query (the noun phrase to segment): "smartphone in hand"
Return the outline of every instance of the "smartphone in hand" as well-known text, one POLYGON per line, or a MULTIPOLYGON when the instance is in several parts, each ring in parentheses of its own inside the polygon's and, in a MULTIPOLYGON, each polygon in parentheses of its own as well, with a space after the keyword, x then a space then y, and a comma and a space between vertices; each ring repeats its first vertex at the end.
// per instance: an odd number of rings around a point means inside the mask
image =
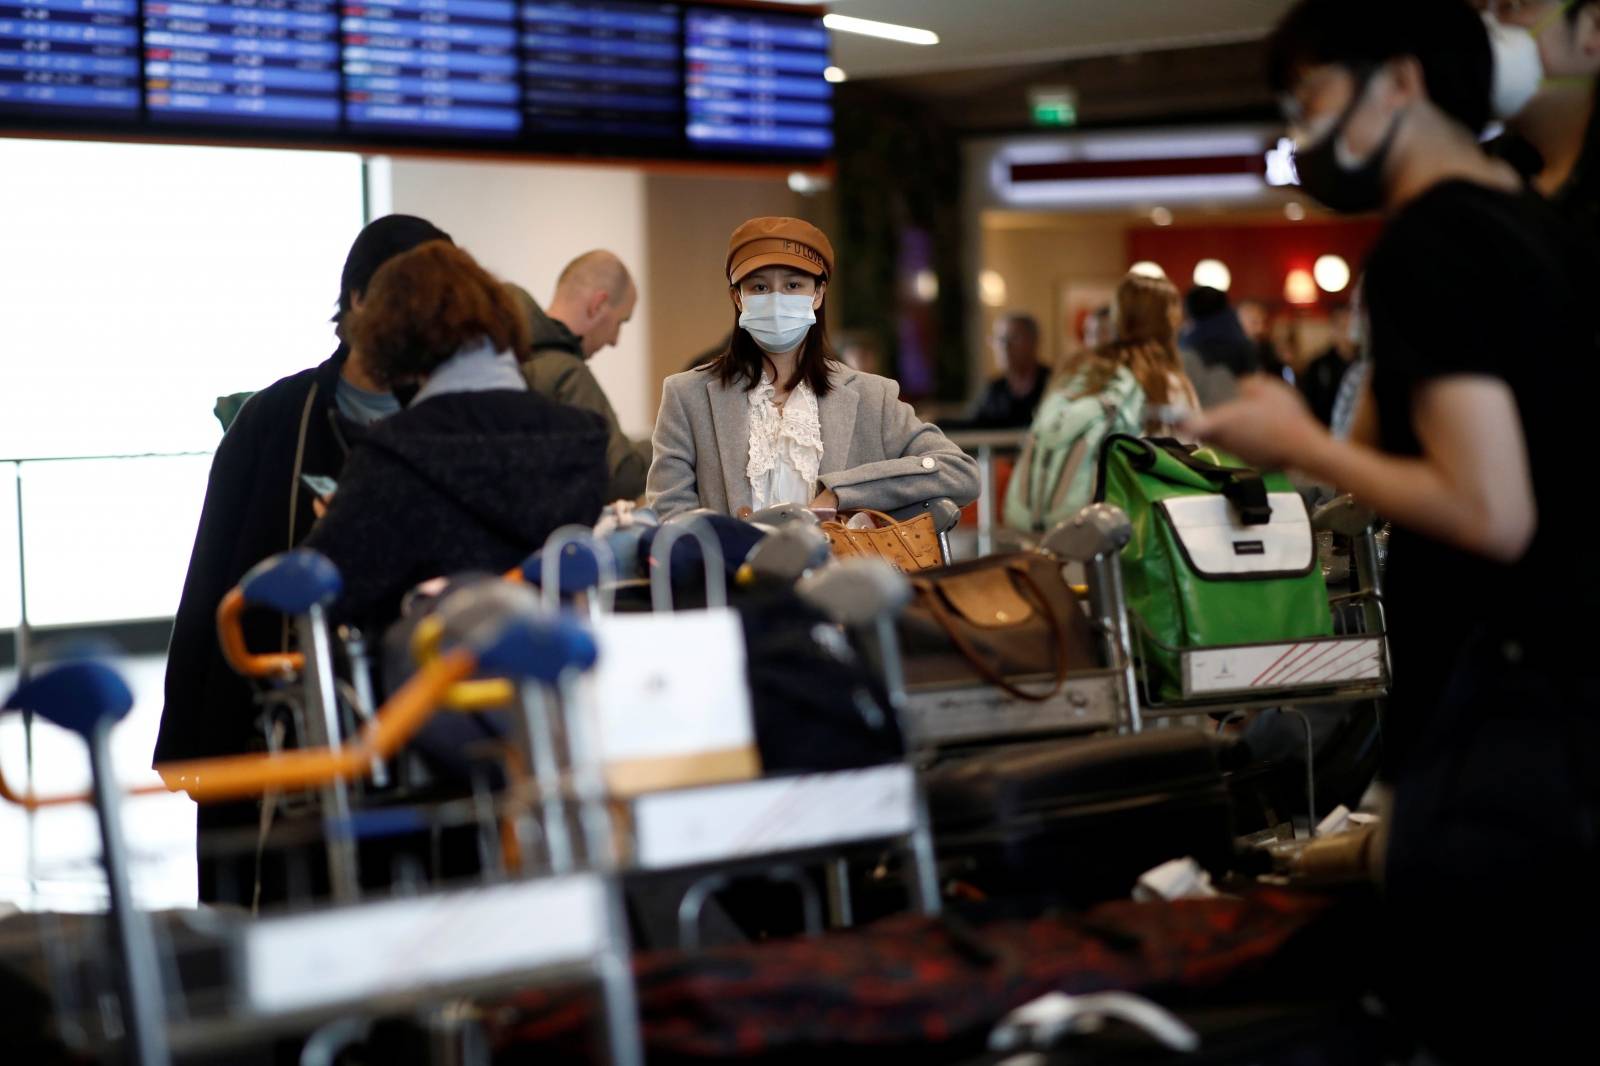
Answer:
POLYGON ((303 474, 300 481, 316 496, 324 499, 331 498, 337 490, 338 485, 335 479, 321 475, 303 474))

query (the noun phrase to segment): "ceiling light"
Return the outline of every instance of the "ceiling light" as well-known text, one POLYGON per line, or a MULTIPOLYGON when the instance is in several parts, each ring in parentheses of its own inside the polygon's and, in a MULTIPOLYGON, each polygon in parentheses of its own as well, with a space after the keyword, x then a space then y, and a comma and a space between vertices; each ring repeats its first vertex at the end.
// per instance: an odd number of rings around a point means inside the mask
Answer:
POLYGON ((1129 268, 1129 273, 1139 276, 1154 279, 1166 279, 1166 273, 1160 265, 1152 261, 1139 261, 1129 268))
POLYGON ((1230 291, 1232 281, 1231 272, 1222 261, 1215 259, 1206 259, 1197 264, 1193 277, 1194 285, 1204 287, 1209 287, 1224 292, 1230 291))
POLYGON ((979 285, 980 299, 985 306, 992 308, 999 308, 1004 306, 1007 301, 1008 291, 1007 284, 1003 276, 997 271, 991 269, 982 271, 979 277, 979 285))
POLYGON ((1314 279, 1321 289, 1329 293, 1338 293, 1343 291, 1349 286, 1351 279, 1351 268, 1346 260, 1336 255, 1324 255, 1317 260, 1313 269, 1314 279))
POLYGON ((929 46, 940 44, 940 37, 935 33, 928 30, 844 15, 826 14, 823 20, 825 26, 831 30, 878 38, 912 45, 929 46))
POLYGON ((1290 221, 1295 222, 1303 221, 1307 217, 1307 213, 1304 205, 1297 201, 1292 201, 1285 205, 1284 210, 1285 217, 1290 221))
POLYGON ((832 186, 831 179, 827 174, 817 174, 796 170, 788 174, 787 183, 791 191, 799 195, 808 196, 815 195, 830 190, 832 186))
POLYGON ((846 72, 841 68, 837 66, 828 66, 824 72, 824 77, 827 82, 833 84, 841 84, 848 80, 846 72))
POLYGON ((1315 304, 1318 299, 1318 289, 1317 284, 1311 272, 1304 269, 1295 269, 1289 273, 1286 279, 1284 292, 1285 300, 1292 305, 1303 306, 1315 304))
POLYGON ((930 304, 937 300, 939 293, 939 279, 933 271, 928 269, 923 269, 916 273, 913 280, 913 287, 915 294, 920 301, 930 304))
POLYGON ((1163 227, 1172 226, 1174 219, 1173 213, 1167 208, 1158 206, 1151 211, 1150 217, 1152 222, 1159 227, 1163 227))

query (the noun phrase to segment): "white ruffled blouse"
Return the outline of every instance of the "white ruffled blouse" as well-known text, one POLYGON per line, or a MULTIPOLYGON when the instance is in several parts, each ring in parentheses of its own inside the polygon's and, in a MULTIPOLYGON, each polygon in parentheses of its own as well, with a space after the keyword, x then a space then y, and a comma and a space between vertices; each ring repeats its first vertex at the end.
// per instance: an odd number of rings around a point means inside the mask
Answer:
POLYGON ((802 382, 793 390, 781 411, 774 402, 775 386, 771 378, 765 378, 748 395, 750 410, 749 458, 746 472, 752 491, 752 510, 757 511, 787 503, 807 505, 814 497, 823 447, 817 399, 807 383, 802 382))

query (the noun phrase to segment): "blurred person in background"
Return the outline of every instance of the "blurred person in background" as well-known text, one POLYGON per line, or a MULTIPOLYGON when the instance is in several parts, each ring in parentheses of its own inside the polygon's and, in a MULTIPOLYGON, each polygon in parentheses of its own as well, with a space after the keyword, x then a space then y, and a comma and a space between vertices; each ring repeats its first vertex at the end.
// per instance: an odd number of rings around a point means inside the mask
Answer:
POLYGON ((613 253, 598 249, 575 258, 561 272, 549 307, 543 309, 520 287, 510 286, 530 324, 530 341, 522 356, 522 367, 531 388, 553 400, 596 413, 608 424, 608 498, 633 500, 643 495, 650 457, 649 444, 632 442, 623 432, 614 409, 588 364, 591 358, 619 341, 622 329, 631 319, 638 302, 637 288, 623 262, 613 253))
POLYGON ((1008 312, 996 321, 991 343, 1001 375, 990 381, 971 409, 962 426, 974 429, 1021 429, 1030 425, 1049 380, 1049 373, 1040 363, 1041 332, 1037 319, 1023 312, 1008 312))
POLYGON ((1102 442, 1111 434, 1173 436, 1177 426, 1200 411, 1200 401, 1185 372, 1176 339, 1183 316, 1181 296, 1169 280, 1130 273, 1119 284, 1112 316, 1114 337, 1097 348, 1074 354, 1058 369, 1035 417, 1015 471, 1005 490, 1004 519, 1010 529, 1037 534, 1070 517, 1093 500, 1102 442))
POLYGON ((1493 104, 1495 116, 1506 123, 1509 133, 1494 142, 1494 150, 1515 165, 1583 229, 1588 240, 1600 239, 1600 111, 1595 105, 1600 93, 1600 0, 1473 0, 1489 24, 1494 60, 1493 104))
POLYGON ((1262 301, 1250 299, 1239 302, 1237 313, 1241 327, 1250 343, 1255 346, 1259 371, 1277 377, 1283 377, 1287 366, 1271 336, 1271 316, 1268 308, 1262 301))
POLYGON ((1229 303, 1226 293, 1208 286, 1197 286, 1189 291, 1184 301, 1188 322, 1181 338, 1182 346, 1194 351, 1206 367, 1222 367, 1237 379, 1259 371, 1259 358, 1255 348, 1242 327, 1239 317, 1229 303))
POLYGON ((1082 329, 1081 343, 1084 349, 1091 350, 1101 347, 1114 339, 1112 322, 1113 312, 1111 306, 1107 305, 1094 310, 1085 317, 1082 329))
POLYGON ((1391 1011, 1413 1025, 1431 1056, 1449 1062, 1564 1062, 1586 1041, 1600 928, 1593 895, 1600 880, 1600 677, 1585 623, 1600 613, 1600 561, 1591 544, 1585 456, 1571 444, 1600 388, 1593 296, 1600 283, 1594 250, 1506 164, 1486 156, 1478 140, 1490 119, 1491 50, 1485 24, 1460 0, 1300 0, 1269 42, 1273 85, 1284 98, 1306 192, 1342 214, 1383 210, 1387 223, 1367 262, 1364 287, 1372 362, 1369 383, 1347 442, 1317 424, 1297 392, 1263 377, 1245 384, 1241 401, 1198 419, 1193 431, 1262 468, 1292 468, 1349 492, 1394 525, 1385 588, 1394 687, 1384 725, 1384 774, 1394 789, 1384 861, 1383 988, 1391 1011))
POLYGON ((1359 354, 1354 332, 1353 317, 1350 308, 1341 306, 1333 309, 1330 315, 1330 344, 1323 352, 1311 360, 1297 376, 1297 384, 1314 416, 1327 427, 1332 425, 1333 413, 1343 380, 1359 354))

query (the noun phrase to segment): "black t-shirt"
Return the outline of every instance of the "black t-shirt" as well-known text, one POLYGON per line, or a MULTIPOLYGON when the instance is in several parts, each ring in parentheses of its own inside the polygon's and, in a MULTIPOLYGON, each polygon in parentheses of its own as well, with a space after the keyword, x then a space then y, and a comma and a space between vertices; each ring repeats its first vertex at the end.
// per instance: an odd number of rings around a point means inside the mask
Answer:
POLYGON ((1313 413, 1324 426, 1331 425, 1333 412, 1344 376, 1351 364, 1340 355, 1336 348, 1331 348, 1310 364, 1297 382, 1313 413))
POLYGON ((1397 527, 1390 545, 1387 593, 1396 687, 1386 740, 1390 775, 1403 767, 1418 737, 1445 708, 1439 703, 1460 650, 1502 647, 1513 641, 1539 669, 1596 671, 1600 656, 1585 658, 1586 630, 1600 609, 1600 554, 1589 541, 1591 460, 1582 443, 1600 387, 1600 288, 1592 250, 1574 240, 1560 215, 1533 193, 1513 195, 1456 180, 1439 185, 1405 207, 1387 227, 1368 261, 1366 287, 1371 325, 1374 390, 1383 451, 1407 457, 1422 454, 1411 418, 1413 391, 1431 380, 1462 375, 1504 380, 1516 398, 1529 455, 1539 519, 1532 547, 1516 565, 1502 565, 1397 527))
POLYGON ((990 382, 975 407, 969 425, 976 429, 1025 429, 1031 426, 1035 412, 1043 396, 1049 377, 1048 371, 1041 367, 1036 371, 1034 385, 1026 395, 1018 396, 1012 391, 1007 378, 1003 376, 990 382))

